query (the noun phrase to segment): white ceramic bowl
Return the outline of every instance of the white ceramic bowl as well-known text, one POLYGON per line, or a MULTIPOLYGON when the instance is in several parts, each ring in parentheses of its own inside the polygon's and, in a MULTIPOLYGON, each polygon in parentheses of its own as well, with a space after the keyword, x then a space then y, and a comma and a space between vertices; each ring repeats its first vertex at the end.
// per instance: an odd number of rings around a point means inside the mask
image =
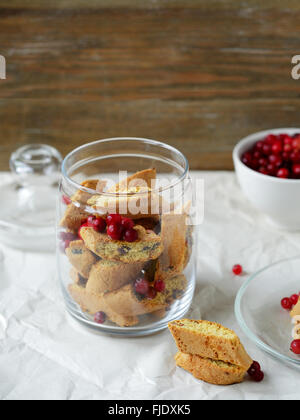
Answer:
POLYGON ((254 207, 265 213, 271 223, 282 229, 294 231, 300 229, 300 180, 290 179, 282 179, 265 175, 248 168, 241 160, 243 153, 250 149, 257 141, 262 139, 269 134, 279 134, 284 133, 293 135, 300 132, 300 128, 282 128, 267 130, 255 133, 244 138, 234 147, 233 155, 234 165, 239 183, 245 195, 254 207))

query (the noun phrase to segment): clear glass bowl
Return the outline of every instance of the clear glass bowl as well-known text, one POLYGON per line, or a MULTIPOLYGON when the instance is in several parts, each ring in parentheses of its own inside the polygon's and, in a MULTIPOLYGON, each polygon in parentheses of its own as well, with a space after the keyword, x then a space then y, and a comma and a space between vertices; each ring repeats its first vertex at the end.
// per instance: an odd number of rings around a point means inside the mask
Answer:
POLYGON ((280 303, 283 297, 290 296, 300 291, 300 255, 274 263, 252 275, 243 285, 238 293, 235 304, 235 312, 239 324, 247 336, 260 348, 275 358, 283 362, 289 363, 300 367, 300 357, 290 351, 290 345, 293 339, 292 334, 293 325, 289 312, 283 309, 280 303))
POLYGON ((187 160, 179 151, 168 145, 148 139, 130 138, 116 138, 102 140, 82 146, 69 154, 63 162, 58 215, 58 231, 57 240, 59 276, 67 309, 72 316, 85 325, 104 333, 135 336, 149 334, 165 328, 170 321, 182 317, 188 311, 193 297, 196 272, 196 260, 195 256, 196 232, 191 213, 193 206, 193 193, 187 160), (108 235, 109 215, 113 215, 116 236, 108 235), (125 227, 120 227, 121 216, 125 227))

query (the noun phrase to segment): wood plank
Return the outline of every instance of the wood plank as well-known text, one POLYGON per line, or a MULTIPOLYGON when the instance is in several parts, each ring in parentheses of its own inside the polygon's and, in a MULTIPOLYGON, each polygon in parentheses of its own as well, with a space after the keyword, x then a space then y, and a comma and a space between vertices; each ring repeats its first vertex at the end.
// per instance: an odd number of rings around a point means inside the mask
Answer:
POLYGON ((57 100, 10 99, 0 101, 0 121, 5 121, 1 128, 0 147, 0 170, 8 169, 9 155, 15 148, 27 143, 48 143, 59 149, 64 155, 76 147, 88 142, 104 138, 123 136, 143 137, 161 140, 178 148, 187 156, 193 169, 232 169, 231 151, 238 139, 253 132, 281 125, 282 120, 285 126, 299 126, 299 113, 300 99, 279 99, 275 101, 269 99, 208 101, 171 101, 149 100, 118 102, 57 100))
POLYGON ((84 142, 112 136, 141 136, 163 140, 179 148, 188 156, 193 169, 232 169, 231 154, 232 147, 239 138, 254 131, 275 126, 294 126, 298 124, 300 82, 291 78, 291 57, 299 52, 300 1, 287 0, 284 4, 276 0, 245 0, 242 5, 234 0, 152 0, 145 2, 138 0, 64 0, 47 2, 40 0, 0 0, 0 51, 7 59, 7 81, 0 80, 0 170, 8 168, 8 156, 16 146, 31 142, 51 143, 65 153, 84 142))
POLYGON ((159 98, 163 100, 232 98, 299 97, 300 84, 291 79, 291 57, 296 53, 300 12, 289 9, 270 11, 251 9, 245 15, 238 10, 199 10, 188 9, 133 10, 106 9, 77 11, 64 9, 60 12, 49 10, 11 12, 0 19, 1 34, 0 38, 1 52, 7 59, 7 80, 1 84, 1 98, 37 98, 50 97, 58 99, 69 97, 84 100, 129 100, 159 98))

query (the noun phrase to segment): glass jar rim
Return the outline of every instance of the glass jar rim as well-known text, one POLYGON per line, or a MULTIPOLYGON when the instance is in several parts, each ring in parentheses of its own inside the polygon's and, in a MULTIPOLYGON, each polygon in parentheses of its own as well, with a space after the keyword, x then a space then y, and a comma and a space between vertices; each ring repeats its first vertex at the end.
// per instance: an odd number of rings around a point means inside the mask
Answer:
POLYGON ((64 159, 62 163, 62 174, 63 178, 75 188, 84 192, 95 195, 111 196, 119 196, 144 195, 146 191, 136 192, 119 192, 115 193, 111 192, 99 192, 93 189, 86 187, 75 181, 67 174, 66 165, 68 161, 77 153, 92 146, 103 143, 107 143, 117 141, 124 141, 124 140, 141 142, 141 141, 147 144, 160 147, 164 149, 177 154, 181 158, 184 163, 183 167, 184 171, 179 178, 175 181, 166 186, 151 190, 151 193, 160 193, 174 187, 183 181, 187 176, 189 172, 189 164, 187 159, 184 154, 174 147, 163 142, 155 140, 145 138, 135 137, 115 137, 98 140, 88 143, 78 147, 71 151, 64 159))

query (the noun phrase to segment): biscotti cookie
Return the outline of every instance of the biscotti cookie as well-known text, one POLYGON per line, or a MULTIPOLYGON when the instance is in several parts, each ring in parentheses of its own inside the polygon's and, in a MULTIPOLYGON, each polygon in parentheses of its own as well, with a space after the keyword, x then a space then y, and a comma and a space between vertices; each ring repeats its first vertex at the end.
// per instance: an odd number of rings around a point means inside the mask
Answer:
POLYGON ((90 272, 86 288, 89 291, 97 293, 104 293, 116 290, 127 284, 131 281, 137 278, 143 268, 145 264, 144 262, 131 263, 127 264, 121 262, 106 260, 101 260, 93 265, 90 272))
POLYGON ((161 213, 163 208, 166 204, 160 196, 151 190, 155 186, 156 170, 154 169, 148 169, 143 171, 138 172, 117 184, 108 190, 107 193, 115 193, 115 196, 104 195, 95 195, 88 200, 88 205, 94 208, 98 212, 102 214, 118 214, 135 219, 152 217, 161 213))
POLYGON ((98 213, 105 214, 121 214, 122 216, 134 219, 146 218, 161 214, 163 208, 164 202, 161 196, 160 196, 146 188, 138 187, 128 188, 125 195, 119 194, 112 196, 103 194, 98 196, 93 197, 88 201, 88 205, 95 209, 98 213))
POLYGON ((156 172, 156 168, 150 168, 135 173, 127 178, 121 181, 108 190, 108 192, 122 192, 126 191, 130 188, 139 187, 146 187, 149 189, 151 189, 155 187, 156 172))
POLYGON ((82 240, 78 240, 76 241, 72 241, 69 246, 66 250, 66 254, 70 262, 83 277, 88 278, 92 267, 99 259, 87 248, 82 240))
POLYGON ((105 294, 104 299, 108 306, 116 312, 126 316, 142 315, 143 314, 155 312, 164 309, 170 305, 173 301, 181 296, 186 288, 187 284, 187 281, 184 275, 179 275, 166 280, 165 289, 163 292, 158 292, 155 298, 152 299, 140 296, 135 293, 133 284, 129 284, 116 291, 105 294))
POLYGON ((176 365, 186 370, 192 374, 195 378, 199 379, 211 384, 220 385, 228 385, 237 383, 241 383, 244 379, 246 372, 245 368, 231 364, 206 358, 203 358, 197 355, 187 354, 180 352, 178 352, 175 357, 176 365))
POLYGON ((182 272, 184 268, 187 256, 187 230, 186 221, 187 217, 186 214, 175 214, 164 214, 161 218, 161 238, 164 250, 158 260, 156 276, 156 279, 160 279, 164 280, 166 278, 171 277, 182 272))
POLYGON ((221 360, 228 363, 242 367, 246 370, 248 370, 253 362, 245 350, 238 337, 233 331, 226 328, 219 324, 207 321, 183 319, 169 323, 169 328, 174 338, 178 348, 182 353, 196 354, 202 357, 217 360, 221 360))
POLYGON ((138 240, 134 242, 130 242, 113 240, 107 235, 102 233, 97 232, 92 228, 87 227, 81 228, 81 235, 88 249, 103 259, 107 260, 120 261, 125 263, 144 262, 158 258, 161 254, 163 250, 163 247, 161 243, 161 238, 152 231, 147 231, 141 226, 135 226, 134 228, 138 233, 138 240))
POLYGON ((79 273, 78 272, 73 266, 70 271, 70 276, 74 283, 75 284, 84 288, 85 288, 87 283, 88 279, 84 277, 79 273))
POLYGON ((124 316, 112 310, 106 303, 102 295, 87 291, 86 289, 82 287, 77 284, 71 284, 68 288, 69 292, 72 297, 80 306, 82 310, 89 313, 93 315, 100 311, 104 312, 109 320, 121 327, 128 327, 136 325, 139 321, 137 317, 133 316, 124 316))
MULTIPOLYGON (((85 210, 87 203, 88 199, 91 198, 91 194, 80 190, 78 190, 71 198, 72 203, 68 205, 64 215, 59 225, 73 232, 77 232, 80 227, 89 215, 85 210)), ((106 183, 105 181, 97 180, 87 180, 81 183, 82 186, 99 192, 102 192, 105 187, 106 183)))

